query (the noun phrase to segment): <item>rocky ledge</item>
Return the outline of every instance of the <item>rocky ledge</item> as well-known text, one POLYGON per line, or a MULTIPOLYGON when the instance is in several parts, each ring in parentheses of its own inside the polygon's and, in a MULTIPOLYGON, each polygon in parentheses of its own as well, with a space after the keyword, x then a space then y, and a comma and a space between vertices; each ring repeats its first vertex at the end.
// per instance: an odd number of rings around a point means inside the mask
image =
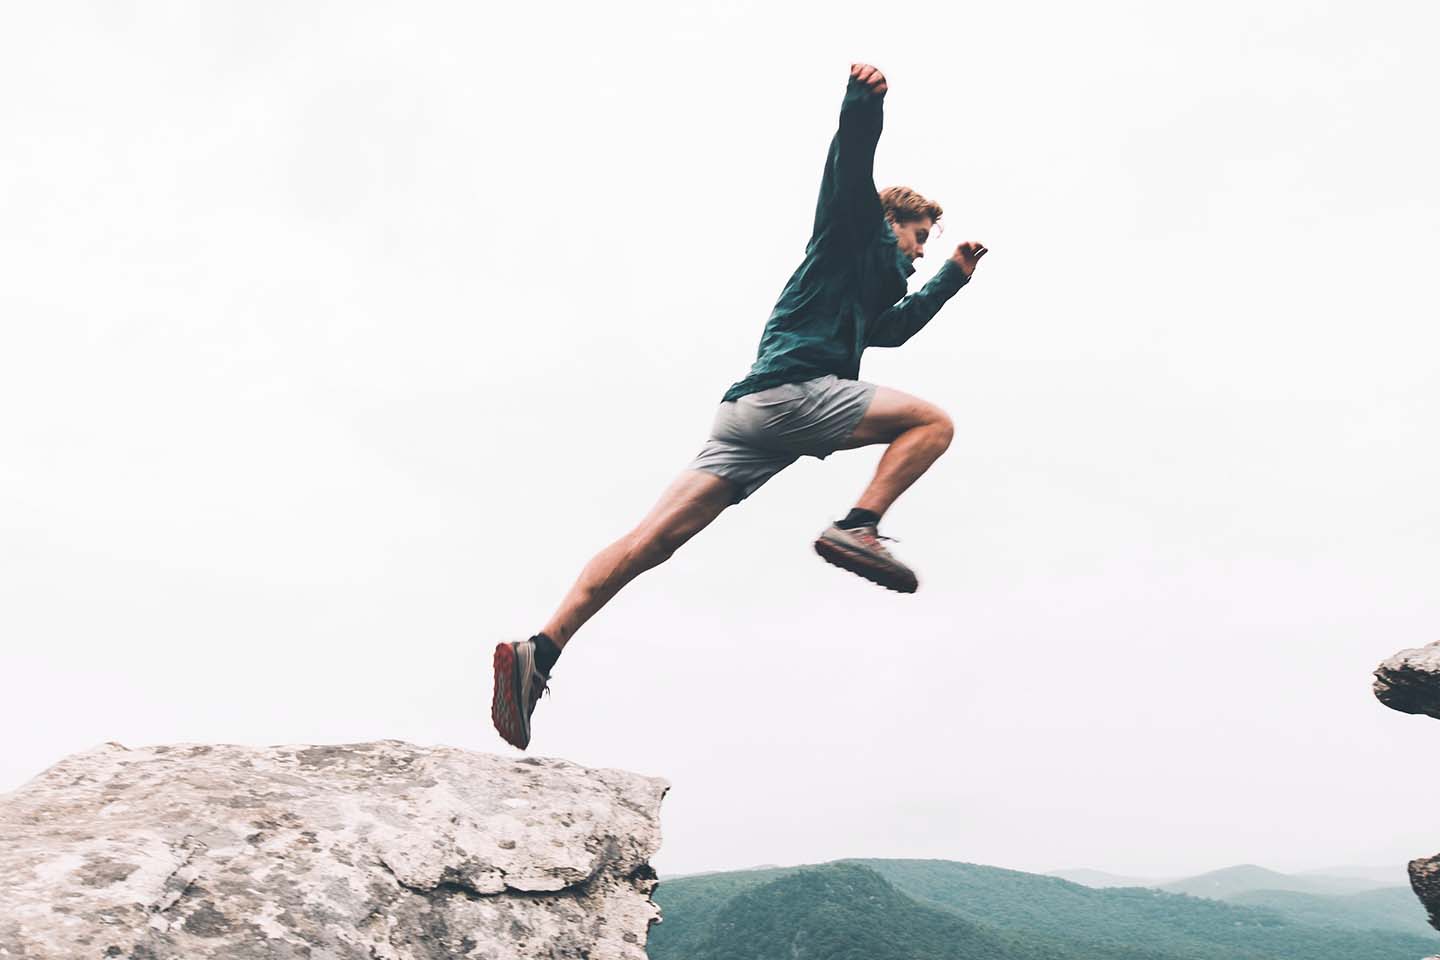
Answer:
POLYGON ((1395 710, 1412 714, 1421 714, 1440 719, 1440 641, 1420 648, 1403 650, 1381 663, 1375 672, 1374 693, 1380 701, 1395 710))
MULTIPOLYGON (((1374 693, 1383 704, 1401 712, 1440 718, 1440 641, 1423 647, 1403 650, 1381 663, 1375 671, 1374 693)), ((1409 873, 1412 887, 1428 912, 1431 925, 1440 931, 1440 854, 1434 857, 1412 860, 1409 865, 1409 873)))
POLYGON ((1440 856, 1417 859, 1410 862, 1408 868, 1412 887, 1428 911, 1431 925, 1440 931, 1440 856))
POLYGON ((143 960, 238 958, 393 960, 544 958, 644 960, 647 930, 659 912, 649 898, 656 879, 647 861, 659 846, 658 810, 665 782, 617 770, 588 769, 557 760, 508 759, 447 748, 383 742, 330 746, 179 745, 129 749, 114 743, 67 758, 0 802, 0 957, 143 960))

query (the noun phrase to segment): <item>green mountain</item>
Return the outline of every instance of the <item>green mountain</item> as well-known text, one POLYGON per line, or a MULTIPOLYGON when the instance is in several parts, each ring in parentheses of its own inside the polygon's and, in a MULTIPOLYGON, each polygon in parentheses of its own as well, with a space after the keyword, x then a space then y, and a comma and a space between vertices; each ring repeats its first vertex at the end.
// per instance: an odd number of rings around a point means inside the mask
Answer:
POLYGON ((1435 933, 1428 923, 1425 910, 1409 887, 1388 887, 1359 893, 1336 896, 1309 894, 1286 890, 1252 890, 1226 898, 1230 903, 1270 909, 1300 923, 1351 930, 1374 929, 1392 930, 1433 937, 1435 933))
POLYGON ((655 894, 665 920, 651 931, 649 954, 652 960, 967 960, 1245 960, 1414 960, 1440 949, 1440 935, 1305 924, 1272 909, 1248 907, 1146 889, 1091 889, 1056 878, 948 861, 862 860, 807 867, 759 870, 663 879, 655 894))
POLYGON ((1095 946, 1140 946, 1187 960, 1379 960, 1414 960, 1440 949, 1440 934, 1417 935, 1393 930, 1353 931, 1300 923, 1274 911, 1142 888, 1090 889, 1055 878, 950 861, 870 860, 860 862, 871 866, 905 894, 1005 930, 1019 930, 1065 938, 1095 946))
POLYGON ((1122 877, 1084 868, 1050 873, 1089 887, 1145 886, 1165 891, 1221 900, 1234 904, 1271 910, 1297 923, 1321 927, 1354 930, 1391 930, 1422 936, 1434 936, 1424 910, 1405 881, 1403 868, 1342 867, 1299 874, 1285 874, 1252 865, 1242 865, 1170 882, 1147 881, 1122 877))
POLYGON ((651 960, 958 960, 1171 960, 1156 953, 1125 947, 1084 950, 1062 939, 997 930, 937 907, 924 905, 901 893, 874 871, 855 863, 834 863, 820 866, 707 875, 662 882, 655 895, 664 912, 664 922, 651 930, 648 952, 651 960))
POLYGON ((650 928, 648 955, 653 960, 694 957, 700 944, 708 937, 717 914, 736 896, 796 872, 801 868, 766 868, 754 870, 695 874, 673 879, 663 877, 652 898, 662 907, 662 923, 650 928))
MULTIPOLYGON (((725 960, 729 958, 772 958, 790 960, 873 960, 880 957, 944 960, 1029 960, 1030 954, 1015 953, 1000 937, 947 911, 924 907, 900 893, 873 871, 854 865, 838 864, 795 872, 732 897, 715 915, 706 934, 687 955, 692 960, 725 960)), ((651 957, 661 956, 652 948, 651 957)))
POLYGON ((1321 895, 1348 894, 1374 889, 1382 885, 1369 880, 1355 877, 1283 874, 1254 865, 1247 864, 1226 868, 1162 885, 1158 888, 1169 892, 1214 899, 1229 899, 1237 895, 1260 890, 1280 890, 1321 895))

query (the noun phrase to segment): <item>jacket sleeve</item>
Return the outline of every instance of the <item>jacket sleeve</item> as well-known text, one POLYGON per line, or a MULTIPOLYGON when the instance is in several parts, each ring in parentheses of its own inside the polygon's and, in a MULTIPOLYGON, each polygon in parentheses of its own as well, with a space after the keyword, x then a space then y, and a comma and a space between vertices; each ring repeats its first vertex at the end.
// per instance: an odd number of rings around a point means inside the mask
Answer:
POLYGON ((875 318, 868 329, 867 346, 894 347, 902 345, 929 322, 948 299, 970 280, 956 262, 948 259, 938 272, 918 291, 905 297, 875 318))
POLYGON ((851 241, 871 229, 879 229, 883 215, 873 177, 873 160, 883 124, 883 96, 872 93, 867 85, 851 77, 842 104, 838 129, 831 142, 818 199, 811 244, 829 236, 851 241))

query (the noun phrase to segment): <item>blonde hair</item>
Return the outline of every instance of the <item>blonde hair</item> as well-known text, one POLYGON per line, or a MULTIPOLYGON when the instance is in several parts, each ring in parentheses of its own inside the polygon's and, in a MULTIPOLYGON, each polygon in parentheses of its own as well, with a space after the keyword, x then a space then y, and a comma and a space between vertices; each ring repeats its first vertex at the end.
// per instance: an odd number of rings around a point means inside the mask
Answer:
POLYGON ((879 192, 879 196, 885 215, 896 223, 904 223, 929 218, 933 222, 939 220, 943 214, 943 207, 906 186, 890 186, 879 192))

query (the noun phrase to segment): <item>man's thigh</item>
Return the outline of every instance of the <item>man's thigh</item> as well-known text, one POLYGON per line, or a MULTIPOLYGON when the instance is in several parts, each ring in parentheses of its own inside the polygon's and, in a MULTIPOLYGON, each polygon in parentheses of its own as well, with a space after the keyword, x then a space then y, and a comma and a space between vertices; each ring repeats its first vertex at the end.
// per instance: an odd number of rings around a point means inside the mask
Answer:
POLYGON ((915 427, 947 420, 947 415, 938 407, 926 401, 892 388, 877 386, 869 407, 854 431, 840 449, 850 449, 876 444, 888 444, 906 431, 915 427))
POLYGON ((722 477, 688 468, 678 476, 639 525, 639 532, 649 536, 656 536, 671 542, 683 542, 703 529, 734 502, 736 486, 733 482, 722 477))

